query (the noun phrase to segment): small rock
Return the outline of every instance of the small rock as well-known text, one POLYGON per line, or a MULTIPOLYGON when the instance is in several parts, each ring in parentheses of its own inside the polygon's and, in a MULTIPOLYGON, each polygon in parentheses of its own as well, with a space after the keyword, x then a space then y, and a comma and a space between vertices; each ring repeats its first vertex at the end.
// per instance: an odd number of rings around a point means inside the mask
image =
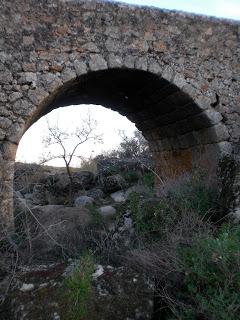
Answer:
POLYGON ((118 191, 113 193, 109 196, 116 202, 119 203, 124 202, 126 201, 125 194, 123 191, 118 191))
POLYGON ((60 320, 60 315, 56 312, 54 312, 53 316, 53 320, 60 320))
POLYGON ((80 207, 93 204, 94 200, 92 197, 86 196, 80 196, 76 198, 74 203, 75 207, 80 207))
POLYGON ((34 284, 31 284, 23 283, 21 289, 20 287, 20 291, 24 292, 28 292, 33 290, 34 288, 34 284))
POLYGON ((102 265, 97 265, 97 269, 96 270, 92 275, 93 279, 97 279, 99 277, 103 274, 104 274, 104 269, 102 265))
POLYGON ((113 206, 107 205, 108 206, 103 206, 98 209, 99 214, 103 216, 105 218, 106 218, 116 215, 116 210, 113 206))
POLYGON ((70 265, 67 266, 63 274, 63 277, 67 277, 71 275, 76 269, 79 265, 80 264, 80 260, 73 260, 70 265))

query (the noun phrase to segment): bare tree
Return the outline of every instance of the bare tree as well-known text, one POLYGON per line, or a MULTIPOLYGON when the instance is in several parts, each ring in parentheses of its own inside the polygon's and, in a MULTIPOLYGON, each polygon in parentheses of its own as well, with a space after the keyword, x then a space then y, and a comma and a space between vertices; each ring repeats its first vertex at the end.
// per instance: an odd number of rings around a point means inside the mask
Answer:
POLYGON ((73 158, 85 159, 83 155, 79 153, 79 147, 87 142, 102 143, 102 135, 97 133, 97 128, 98 122, 91 117, 90 112, 88 112, 87 116, 82 120, 80 125, 73 131, 61 129, 58 125, 51 126, 47 120, 49 134, 43 138, 43 142, 46 149, 48 153, 45 153, 40 161, 40 164, 44 164, 54 159, 61 159, 63 160, 70 183, 69 193, 70 201, 72 200, 73 174, 72 176, 71 165, 73 158), (48 149, 51 148, 51 150, 48 149))

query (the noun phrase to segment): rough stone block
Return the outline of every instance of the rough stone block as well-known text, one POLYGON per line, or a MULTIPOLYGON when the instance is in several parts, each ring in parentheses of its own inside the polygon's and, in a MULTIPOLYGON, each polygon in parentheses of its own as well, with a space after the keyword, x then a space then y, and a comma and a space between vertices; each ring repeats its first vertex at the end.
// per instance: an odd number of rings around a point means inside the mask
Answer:
POLYGON ((77 76, 80 76, 87 73, 87 67, 86 63, 80 60, 75 60, 74 63, 74 65, 77 76))
POLYGON ((93 54, 95 55, 90 55, 90 57, 89 66, 91 71, 96 71, 100 70, 107 69, 107 63, 104 58, 101 55, 97 54, 93 54))

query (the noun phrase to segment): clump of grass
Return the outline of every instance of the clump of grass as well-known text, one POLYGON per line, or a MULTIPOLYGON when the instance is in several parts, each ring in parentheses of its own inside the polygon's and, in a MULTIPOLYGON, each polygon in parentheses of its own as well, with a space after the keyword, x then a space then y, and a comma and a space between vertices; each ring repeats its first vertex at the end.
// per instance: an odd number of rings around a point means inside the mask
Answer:
POLYGON ((104 226, 104 220, 102 216, 101 216, 97 210, 97 209, 96 205, 92 204, 88 204, 90 205, 87 205, 87 209, 88 209, 91 216, 91 228, 100 228, 104 226))
POLYGON ((89 301, 91 297, 92 293, 92 288, 91 284, 92 274, 94 271, 94 259, 91 254, 87 253, 87 254, 81 256, 79 265, 71 275, 64 280, 63 293, 63 298, 64 304, 68 308, 65 310, 64 319, 69 320, 80 320, 87 316, 89 309, 89 301))
POLYGON ((146 173, 143 176, 143 183, 146 187, 151 188, 155 187, 154 186, 155 181, 155 177, 154 173, 150 172, 146 173))

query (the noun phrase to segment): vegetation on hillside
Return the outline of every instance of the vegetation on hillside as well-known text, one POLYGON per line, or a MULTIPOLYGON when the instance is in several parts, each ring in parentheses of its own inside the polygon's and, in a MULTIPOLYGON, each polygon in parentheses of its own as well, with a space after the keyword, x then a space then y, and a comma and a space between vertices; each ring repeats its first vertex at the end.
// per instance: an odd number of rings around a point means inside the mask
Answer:
MULTIPOLYGON (((110 219, 106 222, 99 214, 97 208, 98 200, 86 208, 91 215, 91 223, 86 227, 81 228, 74 233, 68 231, 62 234, 63 243, 56 242, 53 234, 54 226, 42 230, 42 225, 31 224, 35 218, 29 210, 16 210, 16 232, 10 237, 0 239, 1 254, 3 258, 0 266, 2 274, 7 274, 10 270, 14 273, 18 265, 34 259, 34 241, 39 238, 54 242, 56 257, 62 259, 77 258, 81 255, 79 264, 70 276, 64 281, 59 300, 60 305, 72 305, 64 310, 66 319, 82 319, 89 318, 91 313, 92 286, 91 281, 94 270, 94 259, 106 263, 125 264, 145 274, 154 285, 154 309, 153 320, 231 320, 240 319, 240 226, 218 219, 218 193, 204 172, 196 170, 190 174, 184 173, 174 179, 163 178, 157 197, 154 186, 156 176, 152 170, 142 171, 140 175, 134 170, 121 171, 119 163, 109 164, 106 175, 121 175, 125 182, 126 201, 115 205, 117 213, 114 222, 110 219), (129 232, 126 245, 124 234, 116 235, 112 229, 107 227, 109 223, 122 224, 126 215, 132 219, 134 232, 129 232), (130 188, 126 191, 126 185, 130 188)), ((97 172, 97 161, 114 158, 120 160, 128 158, 151 162, 146 142, 137 132, 132 139, 124 136, 119 150, 83 163, 83 168, 97 172)), ((31 184, 35 184, 42 170, 34 168, 30 171, 32 176, 35 171, 38 177, 30 177, 31 184)), ((17 184, 20 190, 28 179, 26 174, 22 180, 17 176, 17 184)), ((103 201, 108 203, 110 197, 103 201)))

